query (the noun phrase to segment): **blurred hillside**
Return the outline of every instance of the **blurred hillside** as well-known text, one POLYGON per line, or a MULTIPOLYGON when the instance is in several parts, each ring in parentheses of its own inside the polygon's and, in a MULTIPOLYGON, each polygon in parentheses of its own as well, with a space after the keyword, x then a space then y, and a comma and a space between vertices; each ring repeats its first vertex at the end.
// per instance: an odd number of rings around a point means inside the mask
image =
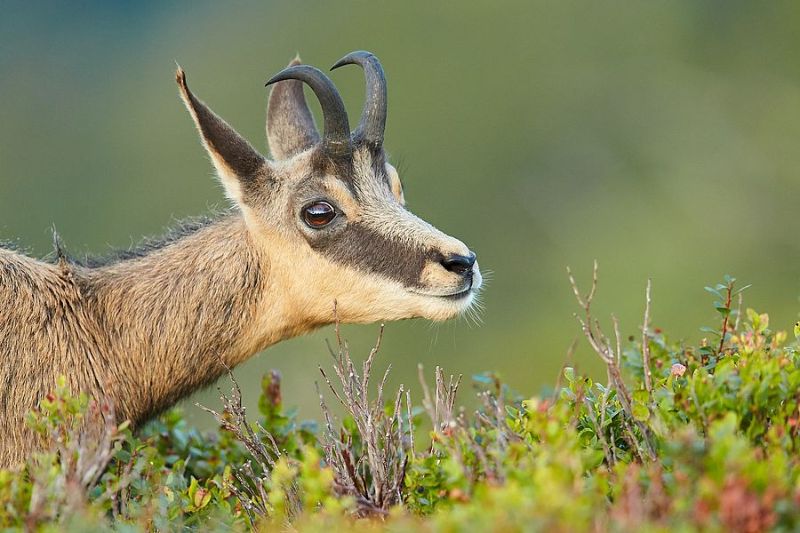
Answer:
MULTIPOLYGON (((577 330, 564 269, 569 263, 585 281, 595 257, 602 267, 597 316, 616 311, 628 335, 640 324, 646 278, 653 277, 654 324, 695 340, 700 334, 694 324, 717 320, 703 287, 729 273, 754 286, 746 294, 747 305, 770 309, 774 328, 787 328, 800 311, 800 244, 797 217, 800 194, 800 31, 800 5, 792 2, 499 2, 342 2, 134 3, 96 1, 43 8, 20 2, 2 2, 0 13, 0 239, 16 239, 38 257, 50 252, 49 227, 55 223, 72 254, 125 247, 185 216, 199 214, 224 200, 173 83, 175 60, 185 68, 196 92, 256 145, 264 147, 265 80, 299 52, 306 62, 325 68, 351 49, 370 49, 380 57, 388 74, 390 98, 386 144, 401 171, 411 210, 476 249, 481 266, 492 271, 480 328, 463 321, 439 325, 418 321, 388 325, 381 364, 393 363, 395 381, 416 386, 416 362, 466 374, 495 369, 519 390, 532 391, 553 381, 577 330)), ((269 367, 283 371, 287 402, 315 414, 314 366, 326 362, 325 331, 273 347, 236 372, 254 402, 257 377, 269 367)), ((363 74, 354 67, 333 74, 355 121, 363 98, 363 74)), ((368 351, 378 327, 345 327, 354 350, 368 351)), ((600 368, 580 344, 577 358, 582 368, 600 368)), ((204 402, 215 402, 215 391, 200 395, 204 402)))

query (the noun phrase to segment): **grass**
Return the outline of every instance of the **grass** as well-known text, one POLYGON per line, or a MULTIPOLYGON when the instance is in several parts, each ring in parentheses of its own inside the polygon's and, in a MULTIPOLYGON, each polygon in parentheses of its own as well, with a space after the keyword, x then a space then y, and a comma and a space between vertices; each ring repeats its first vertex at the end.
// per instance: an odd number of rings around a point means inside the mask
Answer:
POLYGON ((458 405, 462 379, 436 368, 430 377, 420 368, 421 398, 413 398, 406 390, 385 391, 386 374, 376 382, 371 372, 381 339, 360 365, 355 362, 346 343, 337 336, 330 369, 322 369, 319 392, 323 423, 302 422, 282 403, 279 374, 270 373, 263 378, 258 416, 251 417, 242 405, 240 389, 231 375, 232 391, 222 395, 219 409, 207 409, 219 422, 219 431, 205 434, 188 427, 178 411, 171 411, 136 433, 114 423, 112 407, 59 387, 31 414, 30 424, 54 443, 50 450, 36 454, 17 470, 0 472, 0 527, 29 529, 210 530, 282 528, 307 532, 347 528, 358 530, 593 531, 793 531, 800 528, 800 411, 800 347, 783 332, 770 329, 768 316, 743 307, 742 292, 731 277, 708 289, 720 318, 698 347, 674 341, 650 324, 649 283, 640 338, 623 342, 615 318, 607 335, 591 310, 597 289, 596 269, 589 291, 583 293, 570 275, 580 311, 576 318, 587 341, 607 367, 607 379, 601 384, 565 366, 553 396, 519 396, 490 373, 471 377, 481 407, 469 413, 458 405), (85 435, 83 420, 98 416, 106 422, 100 438, 85 435), (339 403, 339 418, 327 404, 339 403))

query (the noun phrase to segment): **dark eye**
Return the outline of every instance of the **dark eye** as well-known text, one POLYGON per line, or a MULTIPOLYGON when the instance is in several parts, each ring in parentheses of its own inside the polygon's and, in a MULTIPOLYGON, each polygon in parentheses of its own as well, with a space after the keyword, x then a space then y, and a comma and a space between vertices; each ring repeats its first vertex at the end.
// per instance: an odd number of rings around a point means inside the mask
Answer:
POLYGON ((322 201, 318 201, 306 206, 303 210, 303 217, 305 222, 311 227, 317 229, 321 228, 331 223, 337 215, 335 208, 330 203, 322 201))

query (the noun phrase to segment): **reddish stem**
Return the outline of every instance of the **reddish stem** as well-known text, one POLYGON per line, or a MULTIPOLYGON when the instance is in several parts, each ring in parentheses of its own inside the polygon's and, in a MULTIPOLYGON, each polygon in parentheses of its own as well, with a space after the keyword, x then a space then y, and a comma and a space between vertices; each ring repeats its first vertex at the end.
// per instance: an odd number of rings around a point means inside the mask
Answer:
POLYGON ((733 283, 728 283, 727 287, 725 307, 727 312, 724 316, 722 325, 720 342, 718 350, 718 354, 719 356, 722 352, 727 331, 731 308, 732 295, 733 287, 733 283))

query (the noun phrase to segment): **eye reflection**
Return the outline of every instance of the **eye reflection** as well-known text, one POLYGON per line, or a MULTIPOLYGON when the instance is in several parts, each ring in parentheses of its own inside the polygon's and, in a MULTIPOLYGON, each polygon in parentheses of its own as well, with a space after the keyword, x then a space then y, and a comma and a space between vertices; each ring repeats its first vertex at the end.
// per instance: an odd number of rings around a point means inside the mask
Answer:
POLYGON ((303 219, 310 228, 318 229, 326 226, 332 222, 336 216, 336 210, 330 203, 323 201, 318 201, 306 206, 303 210, 303 219))

